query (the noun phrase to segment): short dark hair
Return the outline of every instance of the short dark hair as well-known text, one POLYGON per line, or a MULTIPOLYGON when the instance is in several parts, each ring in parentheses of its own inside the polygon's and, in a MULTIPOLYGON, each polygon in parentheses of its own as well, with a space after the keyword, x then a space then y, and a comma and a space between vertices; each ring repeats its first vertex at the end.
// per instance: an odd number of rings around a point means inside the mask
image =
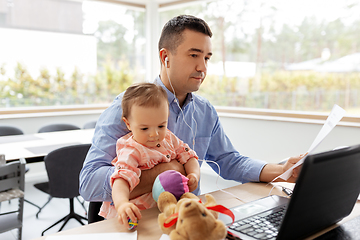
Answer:
POLYGON ((168 100, 166 91, 160 86, 153 83, 148 83, 142 82, 144 83, 137 83, 130 86, 125 92, 122 101, 122 117, 128 118, 130 116, 131 108, 134 104, 138 106, 149 107, 156 107, 160 106, 162 102, 166 102, 168 105, 168 100))
POLYGON ((210 28, 206 22, 202 19, 189 15, 180 15, 173 18, 166 23, 163 27, 158 46, 159 51, 163 48, 167 49, 174 54, 178 46, 182 43, 183 39, 182 33, 186 29, 191 30, 202 33, 212 38, 212 33, 210 28))

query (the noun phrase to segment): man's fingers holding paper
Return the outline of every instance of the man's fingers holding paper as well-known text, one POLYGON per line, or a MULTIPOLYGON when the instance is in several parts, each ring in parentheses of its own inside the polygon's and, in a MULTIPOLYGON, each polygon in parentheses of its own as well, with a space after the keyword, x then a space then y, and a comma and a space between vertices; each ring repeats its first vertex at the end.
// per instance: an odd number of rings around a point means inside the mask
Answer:
MULTIPOLYGON (((300 160, 305 157, 308 153, 307 153, 294 157, 290 157, 288 161, 285 163, 284 168, 284 172, 286 171, 293 166, 300 160)), ((296 181, 297 177, 298 177, 301 170, 301 165, 293 169, 291 177, 287 180, 290 182, 292 182, 296 181)))

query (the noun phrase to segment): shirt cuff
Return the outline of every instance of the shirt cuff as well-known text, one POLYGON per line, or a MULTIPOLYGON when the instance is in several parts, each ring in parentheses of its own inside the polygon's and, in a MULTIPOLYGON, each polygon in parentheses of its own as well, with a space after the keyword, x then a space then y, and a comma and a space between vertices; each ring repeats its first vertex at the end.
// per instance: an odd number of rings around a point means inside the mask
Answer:
POLYGON ((248 160, 252 162, 250 164, 246 164, 248 165, 246 170, 245 173, 242 183, 251 182, 259 182, 260 180, 260 175, 267 162, 261 160, 255 159, 250 159, 248 160))

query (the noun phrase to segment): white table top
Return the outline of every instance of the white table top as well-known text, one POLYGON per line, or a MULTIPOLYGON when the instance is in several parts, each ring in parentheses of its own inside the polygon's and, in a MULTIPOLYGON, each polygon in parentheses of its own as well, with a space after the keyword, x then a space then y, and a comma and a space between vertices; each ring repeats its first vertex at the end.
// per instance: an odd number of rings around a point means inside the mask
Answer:
POLYGON ((4 154, 7 161, 16 159, 25 158, 37 157, 42 156, 46 156, 50 152, 56 149, 61 147, 79 144, 91 143, 92 138, 94 133, 94 129, 84 129, 82 130, 76 130, 66 131, 52 132, 32 134, 8 136, 0 137, 0 154, 4 154))

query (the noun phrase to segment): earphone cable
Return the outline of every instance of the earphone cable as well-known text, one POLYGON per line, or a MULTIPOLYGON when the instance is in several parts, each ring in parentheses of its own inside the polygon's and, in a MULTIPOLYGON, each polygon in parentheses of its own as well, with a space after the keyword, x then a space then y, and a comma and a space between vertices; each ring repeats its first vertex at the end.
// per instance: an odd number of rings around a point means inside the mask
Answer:
MULTIPOLYGON (((175 97, 175 100, 182 114, 184 123, 190 128, 192 134, 193 140, 193 145, 192 149, 195 150, 195 138, 197 131, 197 122, 194 117, 195 109, 195 97, 193 98, 194 104, 194 108, 192 114, 192 118, 195 123, 196 129, 195 127, 195 132, 191 127, 185 120, 185 115, 182 109, 179 104, 175 91, 168 73, 167 69, 165 69, 171 88, 175 97)), ((198 159, 199 161, 208 162, 214 163, 217 167, 218 168, 218 172, 216 182, 216 186, 218 190, 228 194, 241 201, 245 203, 246 202, 235 195, 222 189, 218 186, 218 180, 220 176, 220 167, 217 162, 209 160, 202 159, 198 159)))

